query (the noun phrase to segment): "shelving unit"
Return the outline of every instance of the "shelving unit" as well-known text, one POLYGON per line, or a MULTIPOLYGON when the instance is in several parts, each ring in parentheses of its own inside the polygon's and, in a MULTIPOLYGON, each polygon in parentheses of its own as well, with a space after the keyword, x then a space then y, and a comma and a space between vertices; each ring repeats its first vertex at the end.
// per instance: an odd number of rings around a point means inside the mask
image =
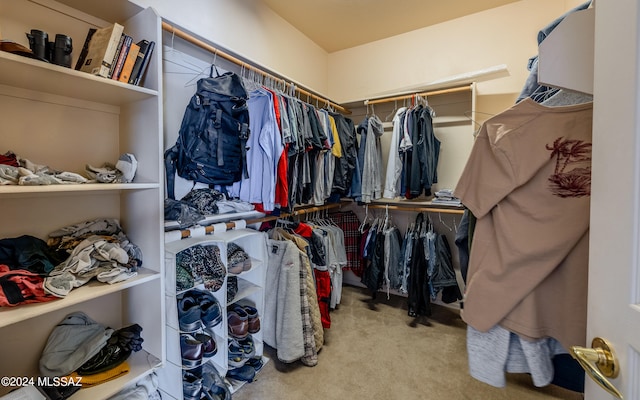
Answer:
MULTIPOLYGON (((176 260, 179 253, 193 246, 218 246, 226 270, 227 266, 227 247, 229 243, 234 243, 241 247, 251 258, 251 268, 239 274, 226 274, 223 285, 216 291, 211 292, 218 301, 222 310, 224 320, 212 330, 217 344, 217 354, 205 361, 212 364, 223 378, 229 369, 228 358, 228 340, 227 307, 236 303, 249 303, 257 308, 259 316, 264 312, 264 289, 267 265, 267 245, 266 234, 249 229, 233 229, 222 233, 215 233, 206 236, 192 237, 165 243, 166 257, 166 311, 167 363, 158 373, 160 377, 160 388, 166 397, 182 400, 182 371, 188 369, 182 366, 180 344, 180 334, 177 304, 178 296, 187 290, 176 291, 176 260), (236 277, 238 281, 238 290, 232 300, 227 298, 227 283, 230 276, 236 277)), ((262 330, 252 335, 257 356, 262 356, 264 347, 262 330)), ((238 390, 245 382, 230 381, 232 393, 238 390)), ((204 285, 196 284, 195 288, 204 290, 204 285)))
MULTIPOLYGON (((98 218, 114 218, 118 220, 128 238, 142 250, 143 264, 136 277, 113 285, 92 282, 72 290, 67 297, 49 302, 0 308, 0 351, 8 362, 0 363, 0 376, 38 376, 41 352, 53 328, 71 312, 82 311, 99 323, 116 329, 136 323, 142 327, 143 349, 129 357, 130 372, 121 378, 79 391, 71 399, 105 399, 162 365, 165 359, 164 308, 163 176, 161 55, 159 51, 154 53, 142 88, 9 53, 0 52, 0 108, 2 147, 0 153, 12 151, 22 158, 60 170, 83 174, 86 165, 101 166, 106 162, 115 163, 122 153, 133 153, 139 163, 134 182, 127 184, 79 184, 40 186, 0 186, 0 206, 4 211, 4 220, 0 227, 0 239, 29 235, 46 240, 49 233, 64 226, 98 218)), ((29 47, 25 33, 32 29, 41 29, 52 35, 64 33, 72 37, 74 48, 72 66, 76 61, 89 27, 106 27, 115 22, 123 24, 127 33, 139 40, 143 38, 161 43, 161 19, 154 10, 130 6, 128 1, 118 0, 105 7, 89 2, 69 0, 17 0, 3 5, 0 23, 4 40, 11 40, 29 47)), ((13 388, 2 387, 0 396, 13 388)))

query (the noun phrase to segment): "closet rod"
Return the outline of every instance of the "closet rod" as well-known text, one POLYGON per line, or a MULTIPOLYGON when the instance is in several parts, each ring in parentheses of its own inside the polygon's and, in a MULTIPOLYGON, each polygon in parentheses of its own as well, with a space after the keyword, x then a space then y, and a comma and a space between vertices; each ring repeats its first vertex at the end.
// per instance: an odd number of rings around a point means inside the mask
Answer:
MULTIPOLYGON (((278 216, 268 216, 246 220, 246 225, 250 225, 275 220, 281 218, 286 218, 292 216, 297 216, 309 213, 341 207, 343 203, 332 203, 319 206, 306 207, 295 210, 291 213, 284 213, 278 216)), ((189 229, 181 230, 181 238, 187 238, 191 236, 191 232, 189 229)), ((215 224, 204 227, 206 235, 214 232, 215 224)), ((227 230, 234 229, 236 224, 232 221, 225 223, 227 230)), ((229 217, 233 217, 231 213, 229 217)))
POLYGON ((429 206, 417 206, 419 207, 411 206, 385 205, 381 204, 369 204, 367 208, 383 209, 403 211, 426 212, 436 213, 453 214, 463 214, 464 210, 460 209, 446 208, 441 208, 429 206))
POLYGON ((467 85, 445 89, 424 92, 383 98, 371 100, 365 100, 364 103, 366 105, 370 105, 383 103, 401 100, 411 99, 415 96, 420 96, 425 97, 439 95, 448 94, 472 90, 472 84, 467 85))
POLYGON ((254 66, 249 64, 238 58, 222 51, 199 39, 187 33, 164 21, 162 21, 162 29, 179 37, 190 43, 210 52, 246 69, 254 71, 265 77, 276 80, 285 86, 288 85, 300 94, 314 99, 324 104, 328 104, 334 109, 346 114, 351 114, 351 111, 346 108, 323 97, 290 83, 283 79, 262 70, 254 66))

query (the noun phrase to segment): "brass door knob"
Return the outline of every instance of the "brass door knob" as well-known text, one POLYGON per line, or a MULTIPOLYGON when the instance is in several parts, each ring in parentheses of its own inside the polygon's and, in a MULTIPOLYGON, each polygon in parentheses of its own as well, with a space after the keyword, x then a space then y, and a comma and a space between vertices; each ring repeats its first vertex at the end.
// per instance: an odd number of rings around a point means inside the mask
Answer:
POLYGON ((573 345, 570 349, 571 356, 576 359, 588 375, 605 390, 619 399, 623 399, 622 394, 611 384, 607 378, 616 378, 619 373, 619 364, 610 344, 606 339, 595 337, 592 342, 592 348, 586 348, 573 345))

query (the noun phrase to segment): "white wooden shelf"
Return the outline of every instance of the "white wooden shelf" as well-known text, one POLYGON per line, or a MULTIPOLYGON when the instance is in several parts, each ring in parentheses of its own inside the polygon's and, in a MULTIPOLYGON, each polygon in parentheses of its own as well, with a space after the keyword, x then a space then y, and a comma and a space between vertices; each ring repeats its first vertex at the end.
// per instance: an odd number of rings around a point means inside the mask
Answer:
POLYGON ((93 280, 83 286, 74 289, 64 298, 47 302, 20 305, 13 307, 0 307, 0 328, 14 324, 23 321, 27 319, 36 317, 102 296, 120 291, 155 280, 160 279, 161 275, 160 273, 144 268, 139 268, 137 276, 122 282, 114 284, 103 283, 93 280))
POLYGON ((161 187, 159 183, 132 183, 120 184, 98 183, 89 183, 87 184, 70 184, 48 185, 27 186, 15 185, 8 185, 0 186, 0 195, 35 195, 61 193, 71 193, 113 191, 133 190, 154 189, 161 187))
POLYGON ((127 361, 129 365, 130 369, 129 373, 114 380, 103 383, 94 387, 82 389, 69 398, 71 400, 92 400, 110 397, 121 391, 123 387, 134 383, 161 366, 161 361, 157 358, 144 350, 132 354, 127 361))
POLYGON ((0 84, 30 90, 43 92, 78 99, 118 106, 128 103, 158 96, 158 92, 150 89, 92 75, 91 74, 2 51, 0 51, 0 84))
POLYGON ((241 278, 238 281, 238 291, 231 301, 227 300, 227 306, 240 302, 244 299, 252 295, 252 294, 260 292, 262 289, 261 287, 241 278))

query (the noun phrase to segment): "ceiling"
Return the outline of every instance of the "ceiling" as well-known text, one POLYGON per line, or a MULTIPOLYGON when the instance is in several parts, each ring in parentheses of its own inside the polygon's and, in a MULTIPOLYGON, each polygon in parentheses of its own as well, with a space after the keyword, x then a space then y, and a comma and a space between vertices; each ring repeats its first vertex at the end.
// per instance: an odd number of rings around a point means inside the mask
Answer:
POLYGON ((393 36, 446 21, 518 1, 517 0, 319 0, 261 0, 275 12, 329 53, 393 36))

